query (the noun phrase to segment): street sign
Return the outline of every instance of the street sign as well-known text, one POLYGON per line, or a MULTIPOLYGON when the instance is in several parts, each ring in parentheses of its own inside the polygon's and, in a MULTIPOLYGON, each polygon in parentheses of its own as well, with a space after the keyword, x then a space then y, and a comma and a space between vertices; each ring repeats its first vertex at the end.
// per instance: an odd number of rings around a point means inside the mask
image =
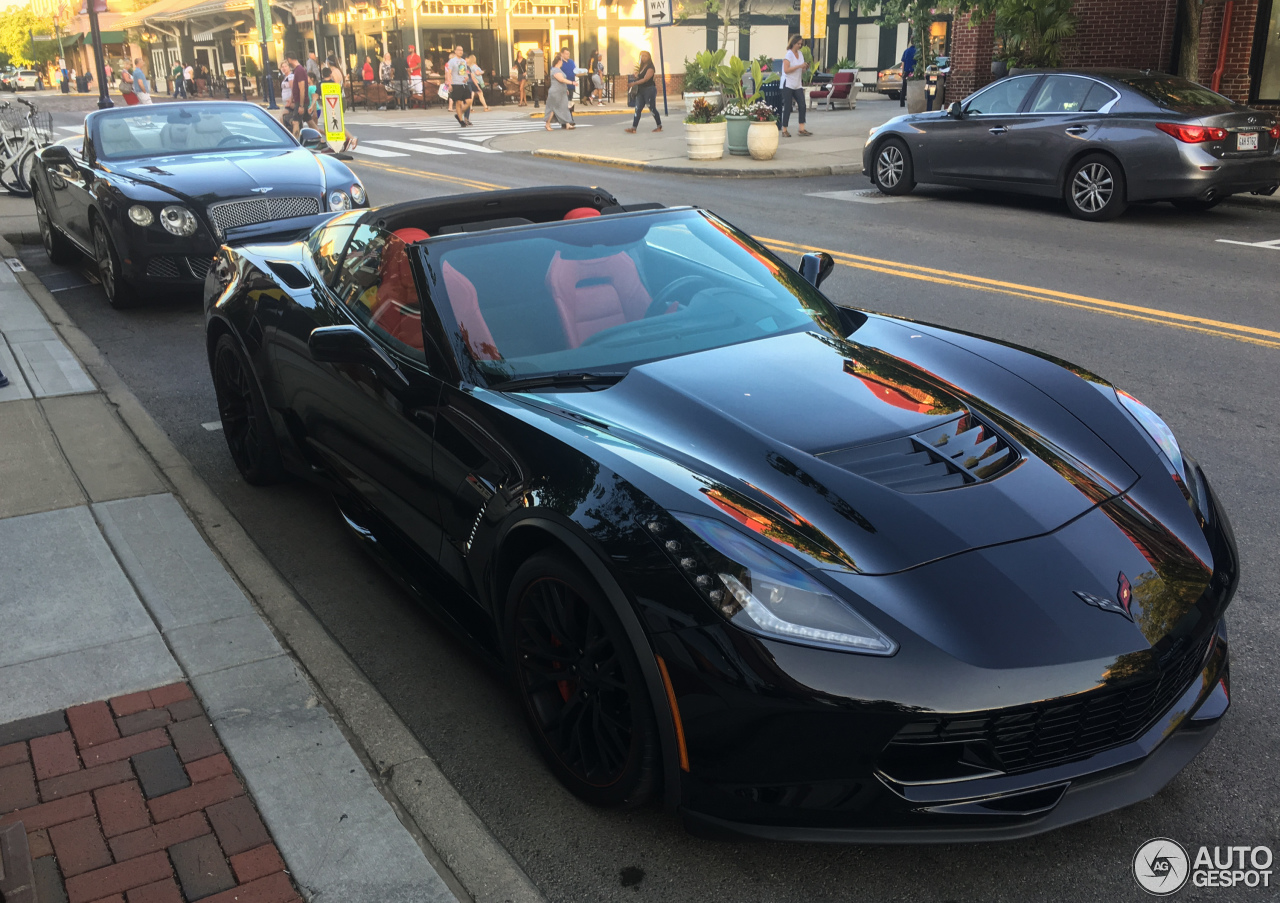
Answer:
POLYGON ((828 0, 800 0, 800 17, 801 37, 806 40, 812 39, 821 40, 827 38, 828 0))
POLYGON ((653 28, 671 25, 673 16, 672 7, 672 0, 645 0, 645 14, 646 28, 653 28))
POLYGON ((342 100, 342 85, 326 82, 321 84, 324 124, 326 139, 330 144, 341 143, 345 140, 345 127, 342 100))

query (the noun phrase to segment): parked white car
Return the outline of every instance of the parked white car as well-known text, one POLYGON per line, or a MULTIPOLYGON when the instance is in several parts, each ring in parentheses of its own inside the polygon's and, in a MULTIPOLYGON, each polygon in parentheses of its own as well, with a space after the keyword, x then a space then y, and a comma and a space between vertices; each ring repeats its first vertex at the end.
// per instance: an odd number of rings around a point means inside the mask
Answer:
POLYGON ((29 69, 22 69, 17 72, 14 78, 13 83, 17 90, 29 89, 36 90, 41 90, 44 86, 42 77, 39 72, 29 69))

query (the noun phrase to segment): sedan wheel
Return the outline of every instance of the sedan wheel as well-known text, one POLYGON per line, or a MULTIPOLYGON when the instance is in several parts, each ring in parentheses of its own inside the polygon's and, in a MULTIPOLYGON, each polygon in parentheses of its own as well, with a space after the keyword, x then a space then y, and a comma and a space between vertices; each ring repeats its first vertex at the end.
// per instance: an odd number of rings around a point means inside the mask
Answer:
POLYGON ((633 807, 647 802, 657 789, 658 778, 656 726, 639 664, 626 633, 600 588, 574 563, 558 555, 542 553, 525 562, 514 577, 508 599, 505 630, 515 684, 540 751, 560 781, 580 798, 598 806, 633 807))
POLYGON ((116 309, 124 309, 136 305, 137 299, 132 287, 127 284, 120 275, 119 259, 105 227, 100 219, 94 218, 92 230, 94 253, 97 263, 97 275, 110 305, 116 309))
POLYGON ((1070 212, 1078 218, 1093 221, 1104 221, 1113 219, 1123 213, 1127 206, 1125 181, 1122 170, 1113 158, 1100 154, 1091 154, 1079 160, 1069 173, 1066 183, 1065 199, 1070 212))
POLYGON ((892 195, 902 195, 910 192, 915 186, 912 161, 907 147, 900 139, 890 138, 883 143, 877 151, 873 166, 872 181, 882 193, 892 195))
POLYGON ((212 364, 214 388, 225 439, 234 462, 246 482, 255 485, 268 485, 280 481, 285 475, 278 445, 266 405, 251 374, 248 364, 232 335, 225 333, 216 342, 212 364))

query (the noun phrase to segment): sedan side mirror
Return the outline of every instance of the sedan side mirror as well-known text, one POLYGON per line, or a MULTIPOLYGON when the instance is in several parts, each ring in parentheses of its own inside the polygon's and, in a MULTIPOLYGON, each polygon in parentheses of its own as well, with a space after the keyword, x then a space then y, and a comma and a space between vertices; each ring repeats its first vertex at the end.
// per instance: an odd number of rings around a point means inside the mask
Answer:
POLYGON ((965 114, 962 105, 958 102, 953 102, 947 106, 946 112, 948 116, 955 119, 963 119, 965 114))
POLYGON ((320 132, 311 128, 302 128, 299 133, 299 141, 302 147, 314 150, 323 146, 324 142, 324 138, 320 132))
POLYGON ((800 275, 816 287, 819 287, 834 269, 835 262, 832 256, 825 252, 818 252, 804 254, 801 259, 799 269, 800 275))
POLYGON ((314 328, 308 337, 308 348, 313 359, 318 362, 362 364, 372 369, 381 377, 403 386, 408 386, 408 380, 392 358, 358 327, 347 325, 314 328))
POLYGON ((55 144, 44 148, 41 152, 41 161, 47 165, 58 166, 75 166, 75 160, 69 148, 63 145, 55 144))

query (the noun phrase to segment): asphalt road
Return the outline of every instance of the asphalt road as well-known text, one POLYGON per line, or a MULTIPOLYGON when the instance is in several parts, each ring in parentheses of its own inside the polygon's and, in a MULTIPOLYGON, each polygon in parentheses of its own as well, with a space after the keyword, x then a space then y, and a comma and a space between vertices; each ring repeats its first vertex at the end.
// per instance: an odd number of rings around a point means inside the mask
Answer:
MULTIPOLYGON (((1033 346, 1107 376, 1158 410, 1208 472, 1234 523, 1243 560, 1243 582, 1230 613, 1234 704, 1215 743, 1155 799, 1040 838, 998 845, 879 848, 709 842, 688 836, 676 818, 655 810, 623 814, 591 810, 560 789, 538 760, 503 681, 477 661, 396 588, 346 536, 326 495, 301 483, 256 490, 239 480, 214 422, 217 412, 203 350, 199 299, 164 299, 141 309, 115 313, 80 272, 51 269, 37 247, 23 254, 255 540, 405 720, 487 825, 552 901, 1035 901, 1146 899, 1131 877, 1130 862, 1140 843, 1159 835, 1198 845, 1280 844, 1280 726, 1277 722, 1280 575, 1278 499, 1280 494, 1280 316, 1277 249, 1222 243, 1280 240, 1280 210, 1223 206, 1190 216, 1163 205, 1136 209, 1112 224, 1079 224, 1051 202, 924 188, 907 200, 881 204, 813 195, 867 188, 863 177, 748 181, 653 175, 560 164, 520 155, 466 152, 455 155, 362 158, 355 163, 375 203, 494 186, 584 183, 605 186, 623 200, 702 204, 759 236, 845 253, 824 291, 839 302, 938 323, 1033 346)), ((1180 899, 1271 900, 1276 890, 1197 890, 1187 886, 1180 899)), ((364 140, 393 131, 367 129, 364 140)), ((606 118, 595 127, 622 127, 606 118)))

